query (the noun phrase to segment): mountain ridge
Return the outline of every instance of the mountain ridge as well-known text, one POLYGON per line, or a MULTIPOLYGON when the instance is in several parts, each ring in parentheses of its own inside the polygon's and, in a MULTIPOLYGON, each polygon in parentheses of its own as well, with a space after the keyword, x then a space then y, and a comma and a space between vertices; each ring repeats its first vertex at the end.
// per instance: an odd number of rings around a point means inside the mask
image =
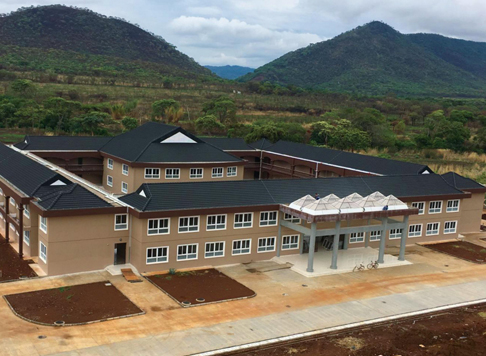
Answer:
POLYGON ((232 79, 230 80, 236 79, 246 74, 254 72, 254 68, 246 67, 245 66, 231 65, 218 66, 206 65, 205 67, 207 68, 220 77, 226 79, 232 79))

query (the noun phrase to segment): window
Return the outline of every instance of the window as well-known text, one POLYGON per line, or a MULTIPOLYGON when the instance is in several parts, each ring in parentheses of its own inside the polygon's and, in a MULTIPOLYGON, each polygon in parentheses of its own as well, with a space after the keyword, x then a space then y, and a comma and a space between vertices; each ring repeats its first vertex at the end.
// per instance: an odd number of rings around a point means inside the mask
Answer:
POLYGON ((114 163, 113 159, 109 158, 108 157, 107 164, 107 168, 113 170, 113 167, 114 163))
POLYGON ((24 229, 23 235, 23 239, 24 243, 28 246, 30 246, 30 231, 25 231, 24 229))
POLYGON ((364 232, 359 232, 355 233, 351 233, 349 237, 349 242, 351 243, 355 243, 364 242, 364 232))
POLYGON ((192 260, 197 259, 197 252, 198 244, 190 244, 186 245, 178 245, 177 250, 177 259, 178 261, 185 260, 192 260))
POLYGON ((109 175, 107 175, 107 184, 109 187, 113 187, 113 177, 109 175))
POLYGON ((289 214, 285 213, 284 218, 285 221, 288 221, 292 223, 300 224, 301 221, 300 218, 295 217, 289 214))
POLYGON ((233 243, 233 248, 232 253, 233 255, 237 255, 250 254, 251 252, 251 239, 246 239, 242 240, 234 240, 233 243))
POLYGON ((10 198, 10 203, 12 206, 16 206, 16 203, 14 199, 10 198))
POLYGON ((165 178, 168 179, 179 179, 180 177, 180 169, 178 168, 167 168, 165 171, 165 178))
POLYGON ((44 232, 45 233, 47 233, 47 218, 45 217, 40 216, 40 230, 44 232))
POLYGON ((457 221, 446 221, 444 225, 444 234, 449 234, 456 233, 457 223, 457 221))
POLYGON ((122 167, 122 174, 126 176, 130 175, 129 174, 129 166, 127 164, 123 164, 122 167))
POLYGON ((47 249, 46 245, 42 242, 40 242, 40 252, 39 256, 41 260, 45 263, 47 263, 47 249))
POLYGON ((127 230, 128 228, 128 215, 126 214, 118 214, 116 215, 115 216, 115 230, 127 230))
POLYGON ((224 255, 224 249, 225 243, 223 242, 209 242, 205 244, 205 258, 223 257, 224 255))
POLYGON ((275 237, 269 237, 267 238, 259 238, 258 241, 258 247, 257 251, 260 253, 261 252, 267 252, 274 251, 275 249, 275 237))
POLYGON ((222 178, 223 176, 223 168, 221 167, 217 168, 213 168, 212 171, 212 178, 222 178))
POLYGON ((434 214, 441 213, 442 205, 442 201, 431 201, 429 205, 429 214, 434 214))
POLYGON ((147 248, 146 257, 146 264, 149 264, 164 263, 168 262, 168 247, 157 247, 153 248, 147 248))
POLYGON ((126 182, 122 182, 121 187, 122 194, 123 193, 128 193, 128 184, 126 182))
POLYGON ((202 179, 203 177, 203 169, 201 168, 191 168, 190 171, 190 179, 202 179))
POLYGON ((30 219, 30 210, 29 205, 24 205, 24 216, 29 219, 30 219))
POLYGON ((428 223, 426 227, 426 234, 427 236, 434 235, 438 235, 439 233, 439 225, 441 225, 437 222, 438 223, 428 223))
POLYGON ((273 226, 277 225, 277 212, 275 211, 271 212, 261 212, 260 215, 260 227, 265 226, 273 226))
POLYGON ((299 235, 292 235, 288 236, 283 236, 282 239, 282 248, 283 250, 298 249, 299 245, 299 235))
POLYGON ((226 215, 208 215, 207 218, 207 225, 206 230, 222 230, 226 229, 226 215))
POLYGON ((414 202, 410 205, 414 208, 417 208, 419 211, 419 215, 423 215, 424 214, 424 210, 425 202, 414 202))
POLYGON ((381 230, 377 230, 375 231, 371 231, 370 234, 370 241, 379 241, 381 238, 381 230))
POLYGON ((147 179, 160 179, 160 169, 158 168, 145 168, 145 172, 144 177, 147 179))
POLYGON ((148 222, 148 230, 147 234, 150 235, 156 235, 169 234, 170 232, 170 219, 168 218, 163 218, 161 219, 149 219, 148 222))
POLYGON ((447 202, 447 206, 446 211, 447 213, 451 212, 455 212, 459 211, 459 200, 450 200, 447 202))
POLYGON ((182 217, 180 218, 179 219, 179 233, 190 232, 195 232, 199 231, 199 217, 182 217))
POLYGON ((237 168, 236 166, 234 167, 228 167, 227 170, 227 177, 233 177, 237 176, 237 168))
POLYGON ((422 224, 415 224, 413 225, 409 225, 409 228, 408 237, 420 237, 422 234, 422 224))
POLYGON ((252 223, 253 213, 236 213, 238 214, 234 214, 234 228, 250 228, 252 227, 252 223))
POLYGON ((389 239, 400 239, 402 237, 403 229, 392 229, 390 230, 389 239))

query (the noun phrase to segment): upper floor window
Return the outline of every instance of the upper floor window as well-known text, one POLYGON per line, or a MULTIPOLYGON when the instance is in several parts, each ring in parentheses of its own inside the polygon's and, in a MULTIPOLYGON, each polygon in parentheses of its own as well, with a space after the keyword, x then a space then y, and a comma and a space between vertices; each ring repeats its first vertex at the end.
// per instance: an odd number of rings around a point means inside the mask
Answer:
POLYGON ((165 171, 165 178, 168 179, 179 179, 180 177, 180 169, 178 168, 167 168, 165 171))
POLYGON ((40 225, 39 223, 40 230, 44 232, 45 233, 47 233, 47 218, 45 217, 40 216, 40 225))
POLYGON ((277 225, 277 211, 272 211, 270 212, 261 212, 260 215, 260 226, 273 226, 277 225))
POLYGON ((455 200, 449 200, 447 203, 446 213, 447 212, 455 212, 459 211, 459 200, 457 199, 455 200))
POLYGON ((221 167, 215 167, 217 168, 212 168, 212 178, 222 178, 223 176, 223 168, 221 167))
POLYGON ((107 184, 109 187, 113 187, 113 177, 109 175, 107 177, 107 184))
POLYGON ((442 207, 442 201, 431 201, 429 204, 429 214, 434 214, 441 213, 442 207))
POLYGON ((292 223, 300 224, 300 218, 295 217, 289 214, 285 213, 284 218, 285 221, 288 221, 292 223))
POLYGON ((24 230, 23 236, 24 234, 23 239, 24 243, 28 246, 30 246, 30 231, 28 231, 24 230))
POLYGON ((113 169, 114 162, 113 159, 109 158, 108 157, 107 164, 107 168, 109 169, 113 169))
POLYGON ((29 205, 24 205, 24 216, 29 219, 30 219, 30 209, 29 205))
POLYGON ((121 187, 122 194, 123 193, 128 193, 128 184, 126 182, 122 182, 121 187))
POLYGON ((122 174, 128 176, 129 172, 129 166, 127 164, 123 164, 122 167, 122 174))
POLYGON ((418 215, 422 215, 424 214, 424 210, 425 202, 414 202, 410 205, 414 208, 417 208, 419 211, 418 215))
POLYGON ((253 213, 237 213, 235 214, 234 215, 234 228, 250 228, 252 227, 252 223, 253 213))
POLYGON ((161 219, 149 219, 148 222, 148 235, 154 235, 169 234, 170 232, 170 219, 168 218, 163 218, 161 219))
POLYGON ((190 171, 190 179, 202 179, 203 177, 203 168, 191 168, 190 171))
POLYGON ((197 216, 193 217, 180 217, 179 220, 179 231, 180 233, 189 232, 195 232, 199 231, 199 218, 200 217, 197 216))
POLYGON ((222 230, 226 229, 226 215, 208 215, 207 218, 207 230, 222 230))
POLYGON ((237 176, 237 167, 235 166, 233 167, 227 167, 227 177, 233 177, 237 176))
POLYGON ((127 230, 128 228, 128 215, 126 214, 118 214, 116 215, 115 216, 115 230, 127 230))
POLYGON ((144 177, 147 179, 159 179, 160 177, 160 169, 158 168, 145 168, 145 172, 144 177))

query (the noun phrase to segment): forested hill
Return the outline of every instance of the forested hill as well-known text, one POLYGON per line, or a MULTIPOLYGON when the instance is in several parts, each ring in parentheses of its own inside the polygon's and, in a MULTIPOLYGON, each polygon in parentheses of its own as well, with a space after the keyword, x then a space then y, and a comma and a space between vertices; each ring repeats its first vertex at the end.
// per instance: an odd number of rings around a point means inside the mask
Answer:
POLYGON ((394 93, 404 95, 484 96, 486 92, 486 43, 457 40, 441 36, 424 34, 406 35, 400 33, 384 23, 375 21, 333 38, 289 53, 271 62, 240 78, 241 81, 268 81, 285 85, 292 84, 297 86, 343 92, 352 92, 366 94, 381 94, 394 93))
POLYGON ((218 66, 212 66, 206 65, 208 66, 204 66, 209 69, 214 73, 220 77, 222 78, 229 79, 236 79, 246 74, 254 72, 254 68, 247 67, 234 65, 218 66))
MULTIPOLYGON (((125 65, 131 61, 161 64, 160 70, 169 74, 177 76, 196 75, 213 75, 210 71, 179 51, 165 40, 121 19, 107 17, 88 10, 58 5, 24 8, 0 18, 0 51, 0 64, 10 67, 16 64, 14 60, 18 57, 25 56, 28 62, 36 54, 41 54, 43 50, 49 58, 52 65, 55 60, 51 59, 56 50, 61 58, 74 52, 83 56, 98 56, 82 58, 86 61, 95 60, 102 63, 107 61, 116 70, 116 61, 107 59, 117 58, 121 60, 120 65, 125 65), (6 52, 11 52, 16 58, 4 58, 6 52)), ((70 70, 69 65, 64 59, 58 65, 63 70, 70 70)), ((33 71, 38 68, 25 68, 33 71)), ((23 63, 17 63, 20 67, 23 63)))

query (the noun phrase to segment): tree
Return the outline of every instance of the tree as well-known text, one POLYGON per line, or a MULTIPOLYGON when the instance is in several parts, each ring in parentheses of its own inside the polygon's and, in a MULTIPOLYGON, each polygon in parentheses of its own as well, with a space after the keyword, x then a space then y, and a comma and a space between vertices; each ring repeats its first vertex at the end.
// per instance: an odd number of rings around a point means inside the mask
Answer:
POLYGON ((91 136, 105 134, 107 130, 102 128, 102 124, 104 123, 105 117, 108 114, 97 112, 90 112, 90 113, 74 119, 72 125, 72 130, 77 133, 87 133, 93 135, 91 136))
POLYGON ((25 97, 29 97, 33 95, 37 89, 35 85, 31 80, 23 79, 17 79, 10 84, 10 89, 17 95, 25 97))
POLYGON ((402 120, 401 120, 395 125, 394 129, 397 134, 403 134, 405 132, 406 126, 404 121, 402 120))
POLYGON ((268 124, 257 125, 253 125, 252 130, 245 138, 245 141, 248 143, 254 142, 264 138, 272 142, 276 142, 283 137, 285 132, 282 128, 278 127, 273 123, 266 123, 268 124))
POLYGON ((121 122, 124 128, 124 131, 130 131, 138 127, 138 123, 137 119, 130 117, 124 117, 121 122))
POLYGON ((236 119, 236 112, 237 110, 235 102, 231 99, 225 96, 220 96, 220 97, 207 103, 203 107, 203 112, 206 114, 211 114, 217 116, 221 123, 227 125, 235 123, 236 119))
POLYGON ((0 127, 9 127, 9 123, 11 119, 16 111, 16 106, 12 103, 6 100, 4 100, 0 102, 0 127))
POLYGON ((450 114, 449 119, 450 121, 459 122, 463 124, 465 124, 469 121, 474 121, 475 117, 475 116, 472 112, 464 110, 452 110, 450 114))
POLYGON ((198 133, 210 135, 215 132, 220 132, 224 130, 225 126, 218 120, 216 116, 210 114, 199 118, 195 121, 196 129, 198 133))
POLYGON ((62 98, 57 97, 55 98, 51 98, 44 101, 44 107, 47 111, 46 115, 44 119, 44 126, 51 129, 59 131, 60 130, 68 132, 70 131, 70 120, 75 113, 81 111, 82 107, 81 103, 73 101, 69 101, 62 98))
POLYGON ((180 108, 180 103, 173 99, 163 99, 161 100, 155 101, 152 105, 152 115, 154 118, 165 119, 166 117, 166 112, 169 108, 173 108, 175 110, 179 110, 180 108))
POLYGON ((348 120, 339 120, 334 130, 330 136, 329 141, 329 145, 332 147, 343 150, 350 150, 353 152, 356 150, 363 150, 369 148, 371 141, 369 135, 364 131, 352 126, 351 122, 348 120))
POLYGON ((474 136, 474 141, 478 149, 482 150, 484 153, 486 150, 486 127, 482 127, 482 128, 478 130, 475 137, 474 136))
POLYGON ((330 136, 331 136, 335 129, 335 126, 330 123, 326 121, 321 121, 314 123, 312 126, 311 140, 315 141, 317 144, 322 145, 328 145, 330 136))

